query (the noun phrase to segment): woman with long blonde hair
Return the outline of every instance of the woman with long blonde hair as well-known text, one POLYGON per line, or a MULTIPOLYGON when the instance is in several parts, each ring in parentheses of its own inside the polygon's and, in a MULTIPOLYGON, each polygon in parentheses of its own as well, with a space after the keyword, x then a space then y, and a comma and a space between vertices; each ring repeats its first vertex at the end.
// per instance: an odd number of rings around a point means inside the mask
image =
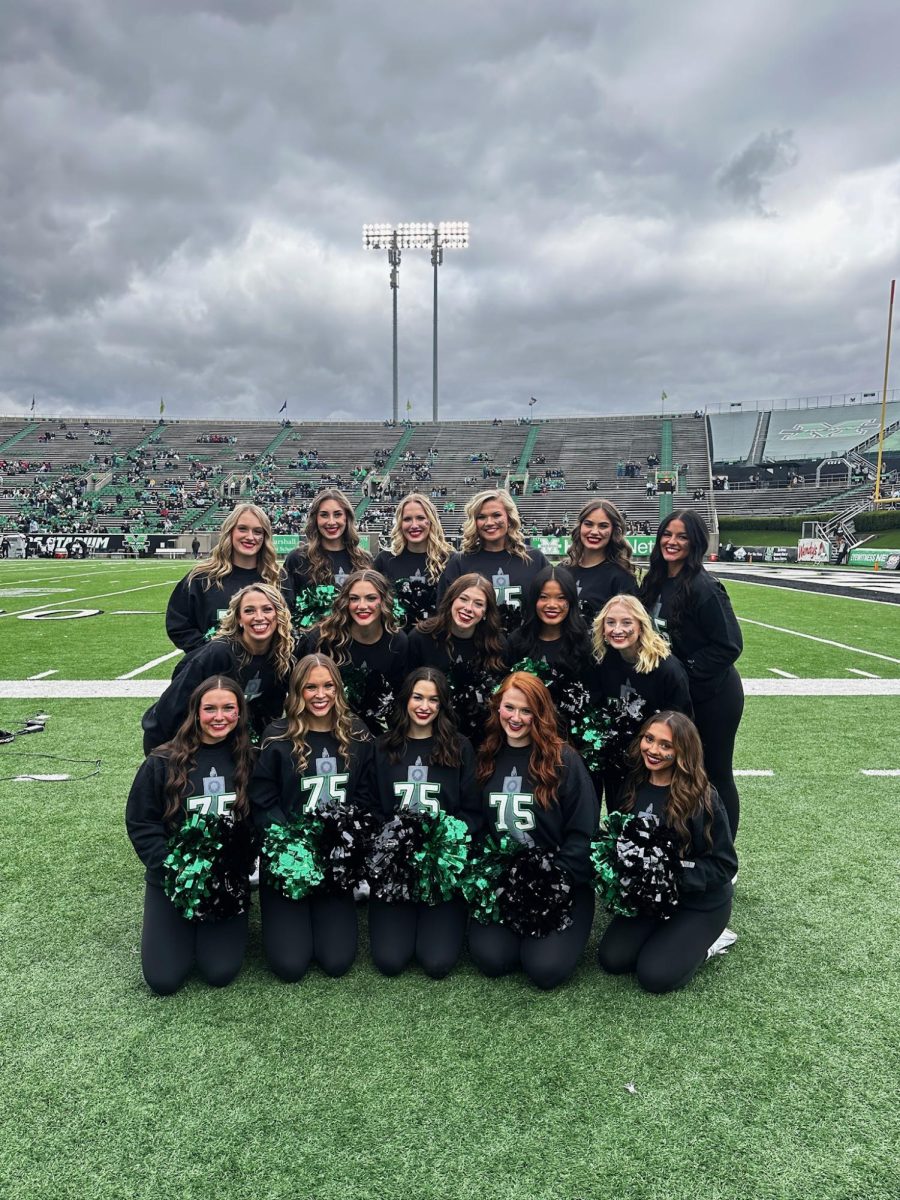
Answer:
POLYGON ((145 754, 172 737, 184 718, 192 691, 203 679, 213 675, 229 676, 241 685, 247 700, 251 730, 257 738, 268 724, 282 713, 289 678, 298 654, 299 644, 291 626, 290 615, 279 590, 267 584, 257 583, 244 588, 233 596, 218 633, 212 640, 180 663, 168 687, 142 718, 145 754))
POLYGON ((570 569, 576 581, 582 613, 590 621, 615 594, 637 594, 637 583, 630 545, 626 539, 624 519, 616 505, 605 499, 589 501, 579 512, 572 530, 570 547, 563 565, 570 569))
POLYGON ((567 980, 574 970, 590 935, 595 899, 591 888, 590 843, 597 830, 597 803, 589 775, 581 758, 558 734, 556 713, 545 684, 530 674, 516 671, 506 677, 492 697, 486 735, 477 755, 477 777, 481 786, 483 822, 488 831, 541 847, 566 874, 575 895, 569 928, 540 937, 521 936, 502 923, 486 925, 471 921, 469 939, 470 951, 477 966, 488 976, 502 975, 521 968, 536 985, 547 990, 567 980))
MULTIPOLYGON (((684 714, 666 710, 647 719, 629 754, 633 765, 624 793, 623 810, 651 816, 672 829, 678 838, 681 862, 678 908, 666 919, 652 916, 614 917, 601 939, 597 954, 602 970, 613 974, 634 973, 641 988, 651 992, 667 992, 686 985, 706 959, 709 949, 726 930, 732 907, 733 883, 738 867, 728 816, 704 769, 703 750, 695 724, 684 714)), ((728 945, 736 939, 728 930, 728 945)))
POLYGON ((391 581, 406 614, 405 627, 409 631, 418 621, 429 618, 435 612, 438 582, 452 554, 452 549, 446 538, 437 512, 430 499, 417 491, 405 496, 396 507, 390 538, 390 549, 382 551, 375 557, 374 568, 391 581))
POLYGON ((169 600, 165 616, 167 636, 184 653, 191 653, 214 636, 234 594, 252 583, 261 582, 280 588, 282 575, 276 556, 271 523, 265 511, 254 504, 244 503, 236 506, 222 524, 219 537, 208 558, 197 563, 185 578, 177 584, 169 600))
MULTIPOLYGON (((363 724, 349 711, 338 667, 329 657, 313 653, 301 658, 291 676, 284 717, 272 723, 265 731, 259 758, 251 781, 250 798, 255 820, 260 827, 288 823, 301 812, 309 814, 335 807, 368 810, 374 809, 373 742, 363 724)), ((314 959, 330 977, 344 975, 355 960, 358 934, 353 893, 326 894, 318 888, 303 900, 292 900, 263 883, 260 889, 263 946, 270 968, 283 979, 292 983, 300 979, 314 959)))
POLYGON ((524 589, 537 573, 549 564, 541 551, 526 547, 519 512, 509 492, 504 489, 486 489, 473 496, 466 504, 460 552, 453 555, 445 568, 438 592, 439 601, 449 585, 459 576, 473 572, 486 576, 492 583, 507 632, 518 623, 517 617, 524 589))
POLYGON ((318 586, 330 585, 339 591, 348 575, 372 566, 371 556, 362 548, 356 525, 354 508, 345 493, 337 488, 326 488, 319 492, 311 503, 304 530, 305 543, 289 553, 284 564, 286 580, 284 589, 286 601, 293 615, 297 600, 307 589, 314 589, 318 586))

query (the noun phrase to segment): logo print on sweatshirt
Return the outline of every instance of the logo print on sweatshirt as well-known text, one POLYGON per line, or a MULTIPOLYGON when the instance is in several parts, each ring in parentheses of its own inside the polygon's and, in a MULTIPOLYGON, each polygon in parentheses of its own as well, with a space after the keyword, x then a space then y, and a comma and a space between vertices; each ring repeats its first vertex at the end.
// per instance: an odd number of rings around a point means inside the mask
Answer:
POLYGON ((219 775, 216 768, 212 765, 209 775, 203 778, 203 795, 189 797, 186 803, 187 812, 199 812, 203 815, 209 815, 225 817, 230 815, 236 799, 236 793, 225 792, 225 778, 219 775))
POLYGON ((512 773, 503 779, 503 792, 489 792, 489 806, 497 810, 495 825, 498 832, 508 833, 519 841, 528 842, 527 831, 535 829, 535 821, 533 809, 534 795, 521 791, 522 779, 514 767, 512 773))
POLYGON ((327 752, 315 760, 316 775, 301 778, 301 792, 307 793, 307 798, 304 803, 304 813, 314 813, 318 807, 333 804, 340 806, 346 801, 346 785, 349 779, 349 772, 337 772, 337 759, 327 752))
POLYGON ((422 762, 420 755, 413 764, 407 768, 407 780, 396 782, 394 786, 394 796, 400 799, 400 810, 417 812, 428 811, 435 815, 440 811, 439 797, 441 790, 440 783, 428 781, 428 766, 422 762))

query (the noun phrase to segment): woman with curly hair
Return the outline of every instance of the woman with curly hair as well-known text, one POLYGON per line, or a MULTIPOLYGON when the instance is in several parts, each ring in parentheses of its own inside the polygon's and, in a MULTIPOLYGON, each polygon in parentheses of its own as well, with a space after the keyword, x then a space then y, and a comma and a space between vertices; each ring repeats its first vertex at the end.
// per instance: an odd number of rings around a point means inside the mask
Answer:
POLYGON ((333 587, 337 593, 351 573, 371 567, 372 559, 361 546, 355 519, 355 510, 344 492, 336 488, 328 488, 319 492, 311 503, 304 530, 305 543, 289 553, 284 563, 285 581, 284 590, 286 602, 295 619, 298 598, 303 605, 304 597, 320 586, 333 587))
POLYGON ((197 684, 210 675, 219 674, 236 679, 243 687, 248 706, 251 731, 258 738, 266 726, 282 713, 290 674, 302 649, 291 627, 289 612, 278 589, 266 584, 256 584, 244 588, 233 596, 218 633, 212 640, 182 662, 166 690, 142 718, 145 754, 172 737, 184 718, 192 691, 197 684))
POLYGON ((404 497, 397 506, 390 536, 390 550, 381 551, 375 558, 374 568, 391 581, 398 598, 405 610, 405 627, 408 631, 420 620, 426 619, 435 612, 438 581, 453 551, 447 541, 437 512, 431 501, 421 493, 413 492, 404 497))
POLYGON ((466 503, 462 537, 461 550, 450 558, 438 589, 439 601, 450 584, 461 575, 475 572, 491 579, 503 620, 504 628, 508 631, 517 624, 523 590, 529 582, 548 562, 540 550, 527 548, 517 507, 508 491, 501 489, 487 489, 476 494, 466 503))
POLYGON ((709 531, 702 517, 692 510, 676 510, 659 525, 648 571, 640 588, 640 597, 655 624, 686 669, 696 725, 703 745, 706 773, 724 803, 731 824, 732 836, 736 836, 739 818, 739 798, 733 775, 734 745, 743 710, 744 697, 741 679, 734 665, 743 648, 742 634, 724 586, 704 569, 703 560, 708 549, 709 531))
MULTIPOLYGON (((194 811, 221 818, 230 823, 230 835, 250 841, 248 786, 253 765, 253 753, 248 736, 246 703, 241 687, 231 678, 216 674, 200 682, 191 692, 185 715, 171 739, 157 748, 140 767, 131 788, 126 807, 126 827, 135 851, 147 870, 141 948, 142 971, 149 988, 162 996, 180 989, 194 965, 207 984, 225 986, 237 975, 243 961, 247 937, 248 911, 218 920, 192 921, 184 917, 163 890, 163 864, 169 852, 169 838, 194 811)), ((246 876, 232 881, 236 889, 250 887, 246 876)))
POLYGON ((214 636, 234 594, 250 584, 261 582, 277 588, 281 585, 282 573, 277 561, 271 523, 266 513, 254 504, 240 504, 228 515, 221 527, 219 538, 208 559, 198 562, 187 576, 177 584, 169 600, 165 618, 167 635, 176 646, 187 654, 197 649, 214 636))
POLYGON ((563 565, 570 569, 575 579, 583 615, 589 620, 616 594, 637 594, 637 582, 631 555, 631 549, 625 535, 625 522, 618 508, 607 499, 589 501, 578 514, 571 536, 571 545, 563 565))
POLYGON ((515 672, 505 678, 492 698, 486 736, 477 756, 477 777, 481 787, 483 824, 493 835, 510 837, 544 849, 567 876, 575 894, 569 927, 542 937, 521 936, 500 922, 488 925, 474 921, 470 923, 469 944, 473 960, 482 972, 495 977, 521 968, 536 985, 545 989, 556 987, 571 976, 588 940, 593 917, 595 897, 591 888, 590 844, 597 831, 596 797, 586 768, 577 753, 560 738, 554 708, 545 685, 529 673, 515 672))
POLYGON ((488 579, 476 573, 469 573, 454 580, 445 591, 434 616, 420 623, 409 635, 409 665, 434 667, 448 676, 460 731, 477 745, 483 733, 487 701, 493 687, 506 670, 506 640, 502 631, 494 590, 488 579))
MULTIPOLYGON (((475 775, 475 757, 470 741, 458 734, 445 675, 433 668, 423 667, 410 672, 400 689, 390 731, 377 741, 375 756, 377 791, 381 812, 387 820, 399 813, 421 811, 444 812, 462 819, 470 829, 480 826, 480 801, 475 775)), ((454 967, 462 950, 467 916, 466 904, 458 897, 434 904, 384 901, 372 896, 369 906, 370 945, 374 963, 385 975, 396 975, 416 959, 431 978, 442 978, 454 967)))
MULTIPOLYGON (((322 654, 309 654, 300 660, 291 677, 284 717, 267 727, 249 791, 255 821, 262 827, 287 824, 302 812, 309 814, 335 807, 371 810, 375 805, 372 774, 372 740, 364 726, 349 710, 337 665, 322 654)), ((358 932, 353 893, 329 894, 320 888, 303 900, 291 900, 263 882, 260 888, 263 946, 270 968, 288 983, 300 980, 314 959, 329 976, 340 977, 350 968, 356 956, 358 932)))
POLYGON ((393 699, 408 671, 408 636, 401 630, 393 609, 393 595, 389 581, 376 570, 367 569, 352 573, 346 580, 337 597, 332 613, 321 621, 310 633, 308 648, 330 656, 340 669, 351 707, 366 723, 375 735, 383 731, 393 703, 393 699))
MULTIPOLYGON (((732 907, 733 879, 738 867, 729 821, 721 801, 704 770, 703 753, 696 727, 686 715, 669 710, 648 719, 629 753, 634 766, 626 785, 623 810, 648 814, 675 831, 679 842, 681 864, 678 908, 666 919, 651 916, 613 917, 597 949, 602 970, 614 974, 634 972, 640 987, 649 992, 667 992, 686 985, 706 959, 709 950, 725 931, 732 907)), ((729 945, 736 939, 729 930, 729 945)))

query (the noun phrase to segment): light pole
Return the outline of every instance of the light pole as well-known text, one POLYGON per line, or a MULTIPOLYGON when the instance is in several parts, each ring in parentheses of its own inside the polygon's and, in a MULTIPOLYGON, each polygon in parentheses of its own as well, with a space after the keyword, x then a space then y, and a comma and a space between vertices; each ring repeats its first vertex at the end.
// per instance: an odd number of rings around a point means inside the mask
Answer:
POLYGON ((390 281, 393 297, 393 419, 398 420, 397 293, 399 286, 399 269, 402 249, 430 249, 433 271, 433 421, 438 421, 438 268, 443 263, 443 249, 465 249, 468 245, 469 227, 467 222, 443 222, 436 225, 432 223, 368 224, 363 226, 363 244, 366 249, 387 249, 391 268, 390 281))

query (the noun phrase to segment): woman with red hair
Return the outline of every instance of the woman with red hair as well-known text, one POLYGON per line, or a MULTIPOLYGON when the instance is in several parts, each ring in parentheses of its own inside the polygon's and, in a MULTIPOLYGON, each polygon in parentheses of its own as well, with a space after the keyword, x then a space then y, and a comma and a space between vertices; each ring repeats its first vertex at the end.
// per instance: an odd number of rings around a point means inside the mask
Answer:
POLYGON ((569 927, 542 937, 521 936, 500 922, 489 925, 471 922, 469 944, 473 960, 483 973, 495 977, 521 968, 536 985, 547 990, 564 982, 573 972, 590 935, 595 901, 590 886, 590 845, 598 826, 598 803, 587 769, 578 754, 559 737, 555 708, 545 684, 526 672, 514 672, 505 678, 491 700, 485 739, 478 753, 477 776, 481 788, 483 821, 492 835, 512 838, 543 849, 566 875, 575 895, 569 927))

